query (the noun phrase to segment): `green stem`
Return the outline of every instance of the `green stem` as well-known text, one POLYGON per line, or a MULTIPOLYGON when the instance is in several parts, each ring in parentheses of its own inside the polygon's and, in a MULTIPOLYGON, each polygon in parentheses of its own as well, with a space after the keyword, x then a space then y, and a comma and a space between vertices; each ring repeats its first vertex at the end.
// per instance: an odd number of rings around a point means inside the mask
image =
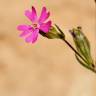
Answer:
POLYGON ((95 73, 96 73, 96 70, 94 64, 91 65, 93 66, 90 66, 86 65, 87 64, 89 63, 81 56, 79 52, 75 50, 75 49, 65 38, 65 36, 63 32, 59 27, 59 26, 55 24, 55 25, 61 34, 61 38, 60 39, 64 41, 73 51, 77 56, 78 56, 85 62, 85 65, 83 63, 83 66, 92 71, 95 73), (62 35, 63 33, 63 37, 62 35))
MULTIPOLYGON (((70 43, 66 40, 62 38, 63 41, 75 52, 84 62, 88 64, 88 62, 80 55, 70 43)), ((92 67, 85 65, 83 65, 83 66, 92 71, 95 73, 96 73, 95 67, 92 68, 92 67)))
POLYGON ((62 40, 75 52, 85 63, 89 63, 76 51, 75 49, 67 40, 63 39, 62 40))

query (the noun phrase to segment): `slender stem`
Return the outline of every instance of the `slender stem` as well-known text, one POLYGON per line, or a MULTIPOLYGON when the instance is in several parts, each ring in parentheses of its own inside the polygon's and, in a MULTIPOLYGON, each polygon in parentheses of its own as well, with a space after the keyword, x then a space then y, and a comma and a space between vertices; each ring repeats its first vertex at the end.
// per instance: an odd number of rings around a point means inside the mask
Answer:
POLYGON ((63 39, 62 40, 75 52, 84 62, 88 63, 87 62, 75 49, 67 40, 63 39))
MULTIPOLYGON (((63 41, 75 52, 85 63, 89 63, 76 51, 75 49, 67 40, 62 38, 63 41)), ((95 68, 87 67, 85 65, 86 68, 94 72, 95 74, 96 72, 95 68)))
MULTIPOLYGON (((61 34, 60 36, 61 38, 60 39, 64 41, 75 53, 77 55, 86 63, 88 64, 88 62, 81 56, 79 52, 75 50, 75 49, 65 38, 65 36, 63 32, 59 27, 59 26, 55 24, 55 25, 61 34), (63 36, 62 37, 62 35, 63 35, 63 36)), ((95 73, 96 73, 96 70, 94 64, 91 65, 93 66, 88 66, 82 65, 85 67, 88 69, 89 69, 95 73)))
POLYGON ((83 61, 87 63, 87 61, 78 53, 75 49, 65 38, 65 36, 63 32, 56 23, 55 25, 61 34, 63 34, 63 38, 61 35, 61 39, 73 50, 83 61))

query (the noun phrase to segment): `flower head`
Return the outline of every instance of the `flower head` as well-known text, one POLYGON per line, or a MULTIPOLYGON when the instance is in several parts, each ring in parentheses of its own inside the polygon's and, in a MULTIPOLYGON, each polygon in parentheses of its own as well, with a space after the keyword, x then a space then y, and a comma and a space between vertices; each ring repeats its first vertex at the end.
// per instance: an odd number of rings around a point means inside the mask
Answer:
POLYGON ((20 37, 24 37, 26 42, 28 43, 32 43, 36 42, 37 38, 38 38, 39 32, 40 30, 45 33, 48 33, 51 27, 51 21, 47 21, 46 23, 46 21, 50 15, 50 12, 47 12, 46 7, 43 7, 41 13, 40 17, 38 19, 37 13, 35 7, 32 6, 32 10, 30 11, 31 10, 26 10, 25 12, 25 16, 33 23, 30 25, 19 25, 18 28, 19 31, 23 31, 22 32, 20 35, 20 37))

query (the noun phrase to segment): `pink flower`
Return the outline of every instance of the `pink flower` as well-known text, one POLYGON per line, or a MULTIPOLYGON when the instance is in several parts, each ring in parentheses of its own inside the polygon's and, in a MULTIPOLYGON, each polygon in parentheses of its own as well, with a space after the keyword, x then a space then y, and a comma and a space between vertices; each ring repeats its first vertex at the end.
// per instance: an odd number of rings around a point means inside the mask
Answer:
POLYGON ((48 33, 51 27, 51 21, 44 22, 48 19, 48 18, 50 15, 49 11, 48 13, 45 6, 44 8, 43 6, 42 11, 40 16, 38 19, 36 11, 34 7, 32 7, 32 11, 28 10, 25 11, 25 16, 27 16, 27 18, 33 23, 30 25, 20 25, 16 28, 20 31, 22 31, 22 34, 21 32, 20 37, 24 37, 26 42, 28 43, 32 42, 32 43, 36 42, 37 38, 38 38, 39 32, 40 30, 44 32, 44 33, 48 33))

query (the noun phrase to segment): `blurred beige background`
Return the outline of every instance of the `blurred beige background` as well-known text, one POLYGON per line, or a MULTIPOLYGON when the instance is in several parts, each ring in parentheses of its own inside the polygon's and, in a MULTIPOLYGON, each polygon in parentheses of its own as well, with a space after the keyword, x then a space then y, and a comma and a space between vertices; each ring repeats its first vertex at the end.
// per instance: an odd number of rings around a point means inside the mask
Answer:
POLYGON ((76 60, 74 56, 74 53, 70 50, 66 44, 61 41, 57 40, 49 40, 40 36, 38 41, 34 45, 25 43, 23 39, 19 37, 19 31, 16 30, 17 25, 25 23, 29 23, 28 19, 24 16, 24 10, 31 8, 31 5, 35 5, 38 10, 39 13, 40 11, 42 6, 47 6, 47 7, 51 12, 51 17, 50 17, 53 21, 53 23, 57 23, 64 31, 67 36, 66 37, 68 41, 72 44, 73 44, 72 38, 68 32, 68 30, 79 25, 83 27, 84 32, 89 39, 91 43, 92 51, 92 55, 95 60, 96 56, 95 46, 96 44, 96 31, 95 26, 96 28, 96 22, 95 7, 94 0, 0 0, 0 96, 96 96, 96 74, 95 74, 88 70, 82 67, 76 60))

